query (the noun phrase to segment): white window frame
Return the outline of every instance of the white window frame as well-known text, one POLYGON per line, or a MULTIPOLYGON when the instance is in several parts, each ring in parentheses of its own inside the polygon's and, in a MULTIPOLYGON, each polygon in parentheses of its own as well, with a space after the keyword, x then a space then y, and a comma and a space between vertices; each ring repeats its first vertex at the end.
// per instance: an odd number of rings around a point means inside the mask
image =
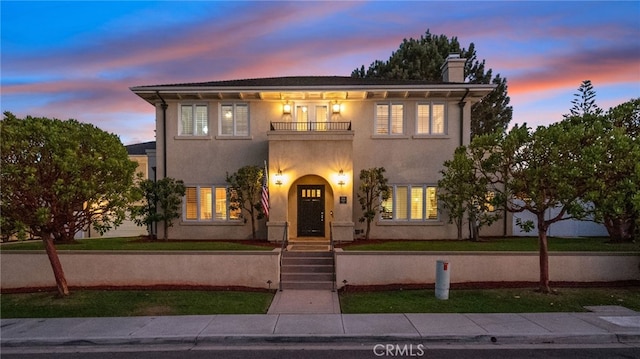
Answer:
POLYGON ((429 184, 416 184, 410 185, 400 184, 388 185, 391 189, 392 210, 389 215, 385 213, 379 213, 379 221, 384 222, 406 223, 413 222, 436 222, 440 220, 439 202, 436 196, 436 218, 429 218, 428 210, 431 208, 428 205, 428 199, 429 188, 434 188, 437 197, 437 186, 429 184), (411 195, 413 187, 422 189, 422 206, 421 210, 422 214, 421 218, 412 219, 411 202, 411 195), (400 187, 407 189, 406 207, 406 218, 401 219, 397 219, 398 201, 397 189, 400 187))
POLYGON ((218 136, 223 137, 246 137, 250 136, 250 104, 247 102, 221 102, 219 106, 218 136), (237 110, 238 107, 246 107, 247 115, 246 133, 238 133, 238 129, 237 110), (227 106, 231 106, 232 108, 231 114, 232 128, 232 133, 223 133, 223 122, 224 118, 228 114, 223 112, 223 108, 227 106))
POLYGON ((438 101, 433 101, 431 102, 418 102, 416 105, 416 134, 419 135, 441 136, 445 136, 448 134, 447 107, 446 102, 438 101), (434 106, 443 106, 442 132, 434 132, 434 106), (420 128, 425 126, 421 126, 420 111, 420 106, 428 106, 428 119, 426 119, 427 123, 427 132, 421 131, 420 128))
POLYGON ((179 120, 178 131, 178 136, 203 137, 209 136, 210 130, 210 120, 209 105, 206 103, 180 103, 178 106, 178 116, 179 120), (200 134, 195 133, 197 126, 197 115, 196 117, 198 107, 205 107, 206 119, 206 123, 204 127, 204 133, 200 134), (191 122, 191 133, 184 133, 182 113, 183 107, 191 107, 191 122))
POLYGON ((231 218, 230 201, 229 197, 227 194, 229 187, 225 185, 188 185, 186 189, 195 188, 196 192, 196 219, 187 219, 187 194, 183 197, 182 210, 182 220, 187 223, 200 223, 223 222, 237 222, 241 220, 241 214, 236 218, 231 218), (211 218, 203 218, 201 211, 202 198, 201 197, 201 189, 211 189, 211 201, 210 205, 212 210, 211 218), (220 189, 224 189, 226 205, 225 219, 218 219, 216 215, 216 189, 220 189))
POLYGON ((406 104, 399 102, 378 102, 375 104, 374 117, 374 136, 403 136, 405 133, 405 113, 404 109, 406 104), (386 115, 386 133, 382 133, 378 132, 379 124, 379 118, 378 113, 379 106, 387 106, 386 115), (394 125, 393 120, 394 106, 401 106, 402 111, 401 126, 400 132, 394 132, 394 125))

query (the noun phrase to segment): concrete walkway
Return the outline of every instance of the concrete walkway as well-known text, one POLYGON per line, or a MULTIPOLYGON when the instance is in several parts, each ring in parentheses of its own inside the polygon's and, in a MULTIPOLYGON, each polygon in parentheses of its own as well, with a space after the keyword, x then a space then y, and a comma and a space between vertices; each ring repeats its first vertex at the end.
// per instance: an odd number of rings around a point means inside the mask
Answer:
POLYGON ((43 346, 142 345, 155 344, 213 344, 308 343, 408 343, 428 345, 453 344, 465 345, 470 344, 579 344, 600 345, 613 343, 640 348, 640 313, 619 306, 591 307, 592 312, 578 313, 473 314, 425 314, 417 313, 395 314, 278 314, 256 315, 218 315, 151 317, 30 319, 0 319, 2 348, 25 348, 43 346))
POLYGON ((267 314, 341 314, 338 293, 327 290, 284 290, 276 293, 267 314))

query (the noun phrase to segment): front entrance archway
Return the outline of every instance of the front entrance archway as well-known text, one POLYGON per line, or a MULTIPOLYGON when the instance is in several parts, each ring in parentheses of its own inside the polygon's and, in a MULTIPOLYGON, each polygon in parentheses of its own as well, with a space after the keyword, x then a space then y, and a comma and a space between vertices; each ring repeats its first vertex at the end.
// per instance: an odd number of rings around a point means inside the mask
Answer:
POLYGON ((297 237, 324 237, 325 235, 325 185, 297 185, 297 237))
POLYGON ((334 208, 334 196, 332 188, 325 178, 317 175, 306 175, 299 178, 293 182, 288 191, 289 235, 289 239, 301 238, 305 238, 321 240, 329 240, 329 225, 332 220, 332 216, 334 208))

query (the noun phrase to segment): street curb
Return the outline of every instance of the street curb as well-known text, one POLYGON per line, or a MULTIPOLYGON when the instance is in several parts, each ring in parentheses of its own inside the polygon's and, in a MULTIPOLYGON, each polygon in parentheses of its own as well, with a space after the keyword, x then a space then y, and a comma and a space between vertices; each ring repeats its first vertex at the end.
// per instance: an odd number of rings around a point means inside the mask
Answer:
POLYGON ((614 343, 635 344, 640 343, 640 334, 623 334, 565 334, 543 335, 493 335, 489 334, 464 336, 456 335, 441 335, 431 336, 409 335, 268 335, 240 335, 170 336, 139 338, 128 336, 108 338, 87 338, 81 339, 59 338, 5 339, 0 341, 0 346, 5 348, 59 346, 63 347, 80 346, 156 345, 163 344, 173 345, 180 344, 200 345, 215 344, 269 344, 280 343, 284 344, 303 343, 380 343, 447 344, 470 344, 489 345, 512 344, 546 345, 551 344, 610 344, 614 343))

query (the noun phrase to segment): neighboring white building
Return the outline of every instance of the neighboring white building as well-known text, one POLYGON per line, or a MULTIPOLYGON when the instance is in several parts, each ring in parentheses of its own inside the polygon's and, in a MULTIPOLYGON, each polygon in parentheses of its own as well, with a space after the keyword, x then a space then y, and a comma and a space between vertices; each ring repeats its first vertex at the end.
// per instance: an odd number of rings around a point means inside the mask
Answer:
MULTIPOLYGON (((155 179, 155 141, 125 146, 129 155, 129 159, 138 163, 138 166, 135 172, 136 174, 141 173, 144 179, 155 179)), ((131 237, 143 235, 147 235, 147 229, 143 226, 137 226, 133 221, 126 219, 119 227, 108 232, 101 236, 92 228, 77 234, 75 238, 103 238, 126 237, 131 237)))
MULTIPOLYGON (((564 237, 593 237, 598 236, 607 237, 608 233, 604 225, 590 221, 582 221, 570 219, 571 220, 564 220, 551 224, 547 232, 547 236, 564 237)), ((519 219, 523 222, 531 220, 535 225, 536 221, 536 217, 530 212, 527 211, 519 213, 513 213, 513 236, 537 236, 537 225, 529 232, 525 232, 515 223, 519 219)), ((559 213, 559 209, 552 209, 547 211, 545 218, 551 218, 559 213)))

